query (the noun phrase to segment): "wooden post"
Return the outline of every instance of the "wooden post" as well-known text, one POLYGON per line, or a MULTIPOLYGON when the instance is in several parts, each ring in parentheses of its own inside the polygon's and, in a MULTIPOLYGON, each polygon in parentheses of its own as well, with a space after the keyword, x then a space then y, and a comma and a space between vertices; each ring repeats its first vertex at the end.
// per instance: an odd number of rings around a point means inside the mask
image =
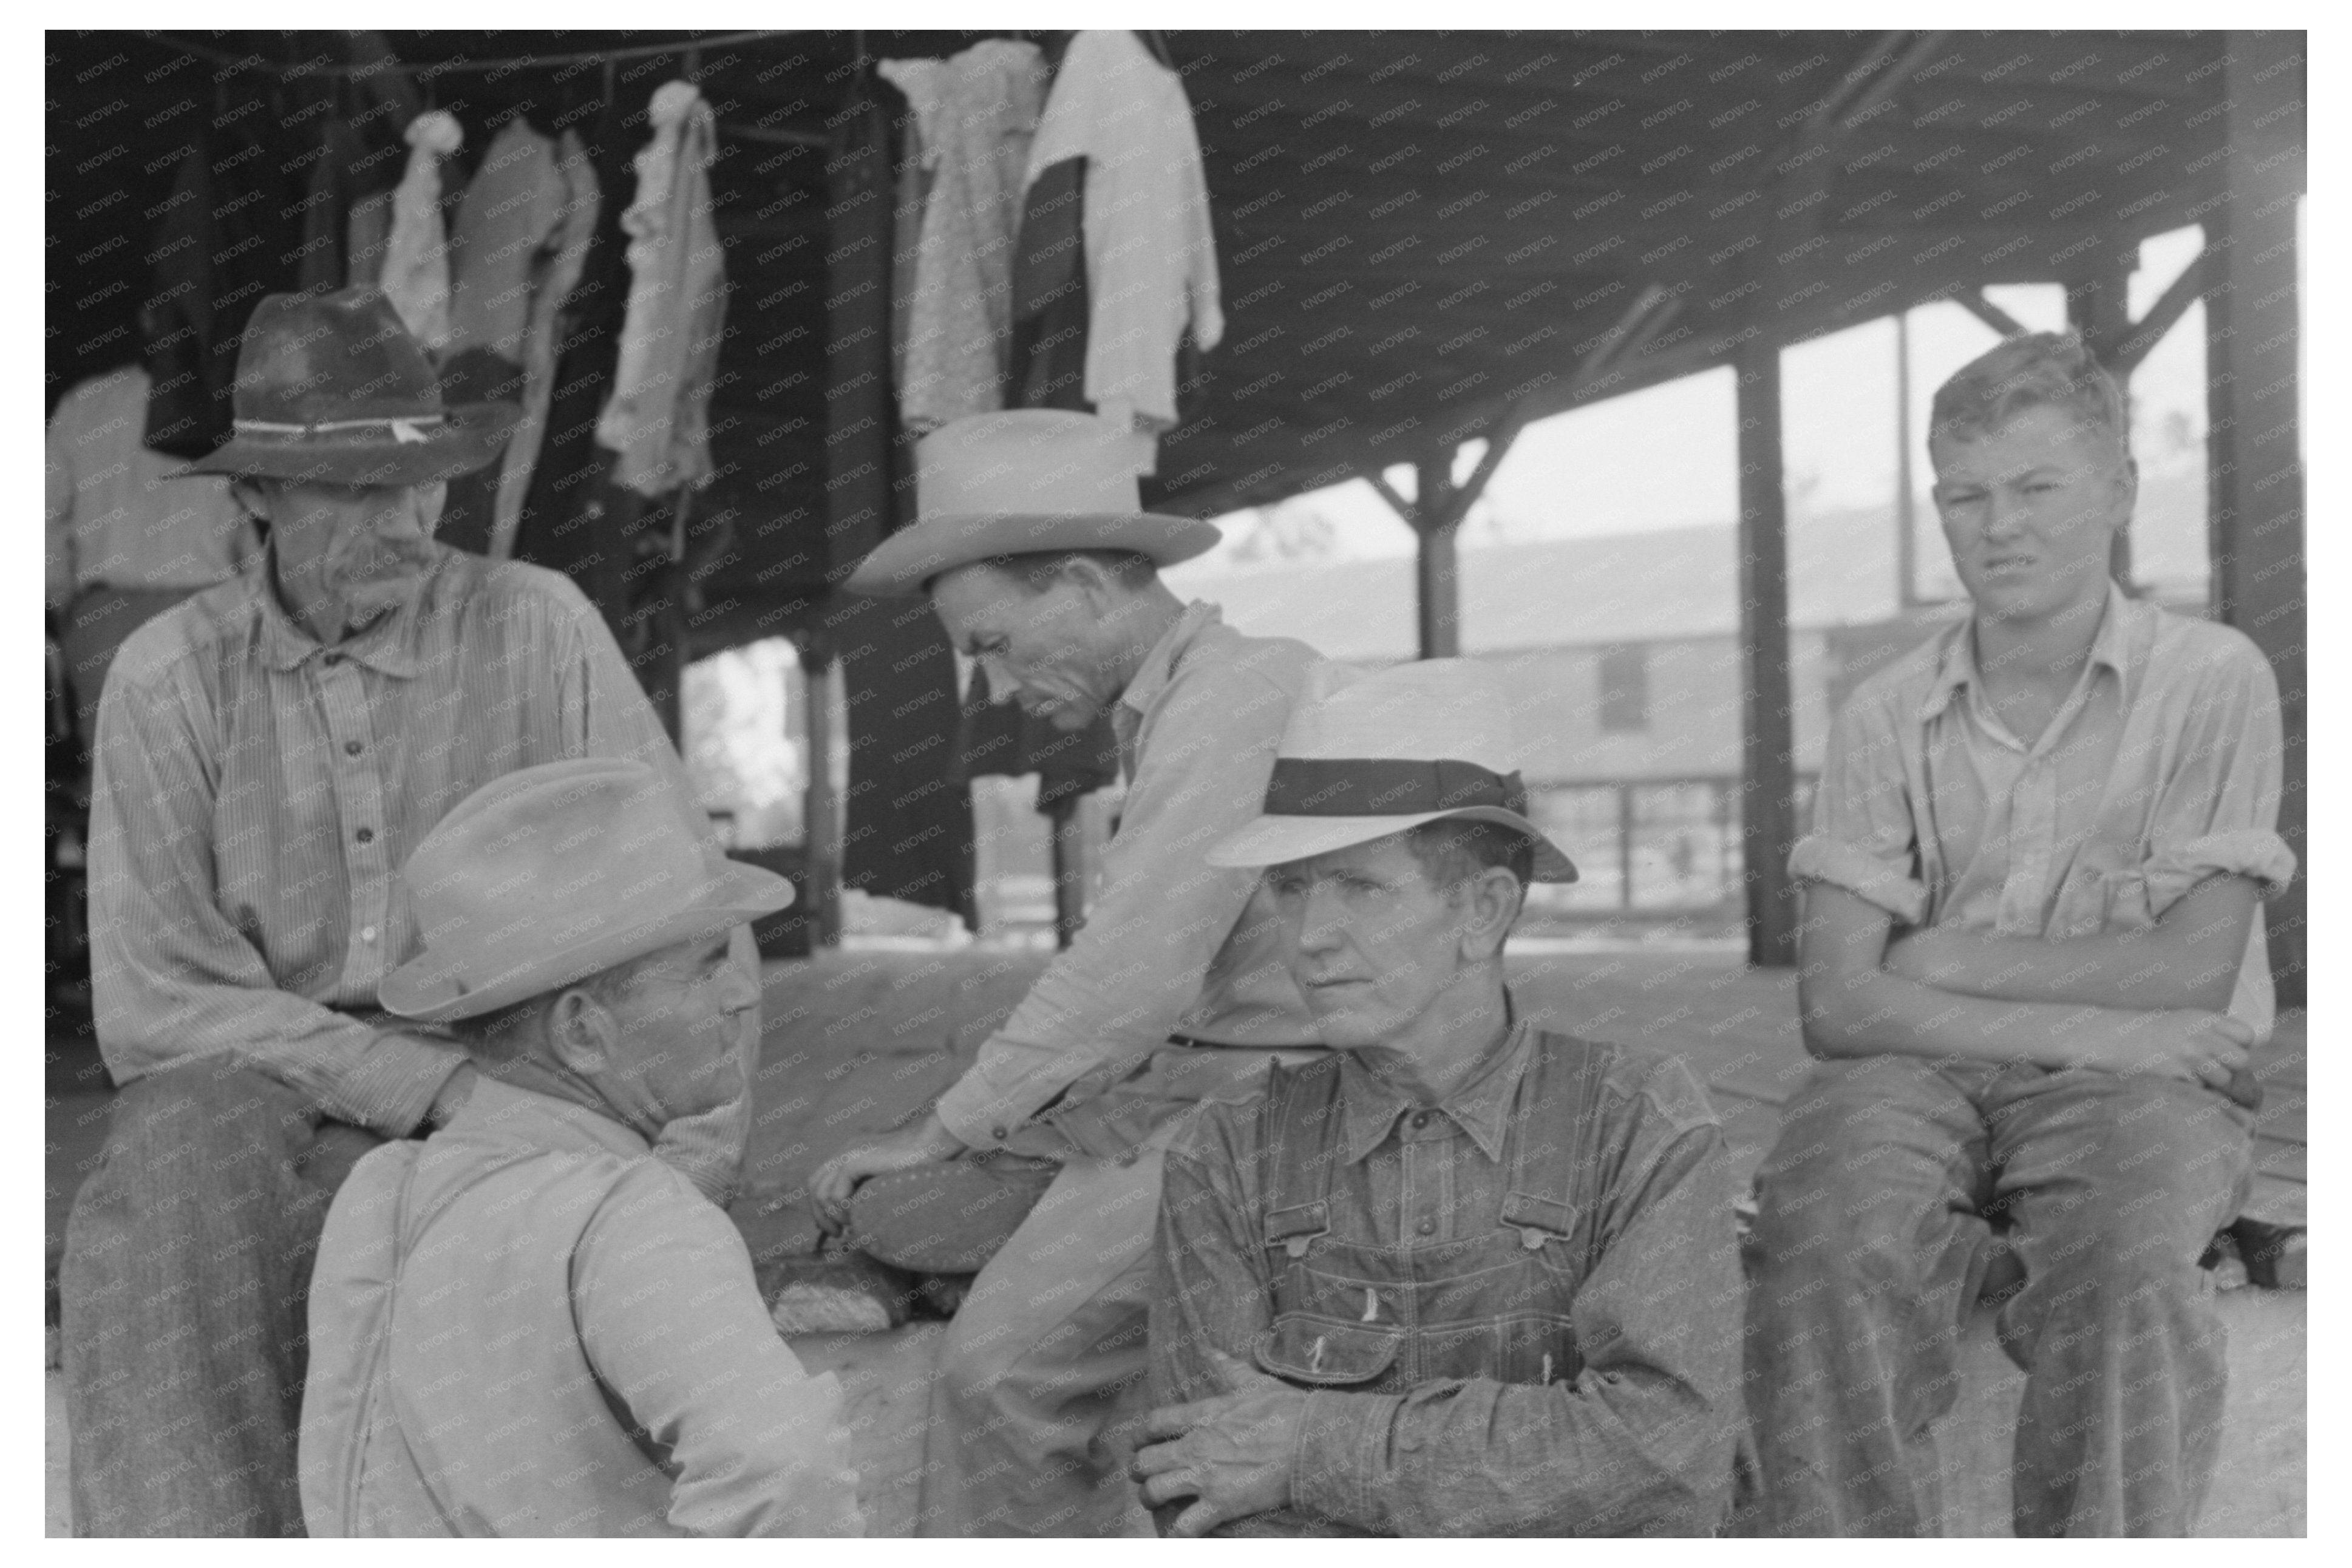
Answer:
POLYGON ((2300 316, 2295 199, 2305 191, 2305 34, 2229 32, 2225 46, 2229 159, 2223 203, 2210 217, 2205 262, 2208 350, 2210 522, 2213 602, 2218 618, 2247 633, 2271 661, 2279 690, 2284 745, 2279 831, 2299 860, 2297 877, 2282 897, 2266 904, 2270 959, 2280 1006, 2305 1005, 2306 946, 2306 590, 2298 372, 2300 316))
POLYGON ((808 905, 805 913, 812 949, 838 945, 841 929, 839 892, 843 832, 839 797, 833 763, 840 716, 842 665, 833 652, 812 640, 801 646, 807 705, 805 726, 809 774, 804 798, 805 879, 808 905))
POLYGON ((1793 839, 1793 727, 1788 625, 1786 513, 1783 471, 1779 347, 1760 338, 1743 345, 1737 356, 1740 515, 1738 529, 1741 647, 1745 684, 1741 811, 1749 964, 1783 967, 1796 962, 1797 907, 1786 867, 1793 839))
MULTIPOLYGON (((2126 256, 2112 257, 2101 272, 2065 283, 2065 299, 2069 322, 2115 378, 2125 399, 2126 441, 2128 440, 2130 397, 2129 383, 2130 367, 2121 360, 2131 328, 2127 304, 2129 266, 2126 256)), ((2128 522, 2113 536, 2109 573, 2128 592, 2134 584, 2128 522)))
POLYGON ((1061 797, 1047 809, 1051 826, 1053 873, 1055 889, 1056 948, 1069 948, 1085 920, 1087 868, 1083 795, 1073 794, 1061 797))
POLYGON ((1459 629, 1458 567, 1455 535, 1460 521, 1452 478, 1453 454, 1450 450, 1417 462, 1412 524, 1417 537, 1417 605, 1419 656, 1423 659, 1454 657, 1460 653, 1459 629))

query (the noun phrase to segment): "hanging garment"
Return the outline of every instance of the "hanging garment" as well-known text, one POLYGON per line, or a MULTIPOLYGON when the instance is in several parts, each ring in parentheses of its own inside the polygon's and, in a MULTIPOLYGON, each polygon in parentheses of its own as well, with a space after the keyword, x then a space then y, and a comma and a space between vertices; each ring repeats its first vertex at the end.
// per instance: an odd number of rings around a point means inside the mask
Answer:
POLYGON ((1068 46, 1031 149, 1024 188, 1068 159, 1085 157, 1083 228, 1087 290, 1092 303, 1085 371, 1085 395, 1100 415, 1138 430, 1162 431, 1176 423, 1176 349, 1187 328, 1200 348, 1213 348, 1223 330, 1214 246, 1198 141, 1180 78, 1153 58, 1131 30, 1082 30, 1068 46))
POLYGON ((1010 406, 1088 411, 1085 375, 1089 314, 1083 221, 1087 162, 1083 156, 1065 159, 1039 173, 1028 185, 1013 279, 1013 324, 1010 354, 1010 406))
POLYGON ((597 440, 619 455, 613 479, 649 497, 685 485, 702 486, 714 473, 709 448, 708 406, 723 331, 725 284, 722 251, 713 221, 708 170, 715 152, 716 122, 710 107, 690 83, 673 80, 656 91, 648 113, 655 135, 635 158, 635 200, 622 216, 632 277, 614 392, 598 423, 597 440))
POLYGON ((890 119, 901 132, 901 143, 894 152, 897 173, 890 271, 891 283, 892 385, 900 388, 907 386, 907 341, 913 317, 924 214, 934 176, 926 165, 919 116, 911 111, 890 119))
POLYGON ((1041 52, 1026 43, 988 39, 947 61, 919 59, 883 61, 878 72, 907 94, 920 137, 920 161, 932 178, 922 217, 899 393, 902 422, 909 431, 925 432, 963 416, 1003 408, 1003 382, 1011 322, 1011 278, 1023 178, 1045 91, 1046 73, 1041 52))
POLYGON ((394 196, 392 218, 379 284, 413 335, 436 358, 450 340, 448 248, 441 212, 440 159, 462 146, 463 130, 448 111, 436 110, 418 116, 406 129, 405 138, 411 148, 405 172, 394 196))
POLYGON ((121 589, 194 590, 232 578, 258 547, 257 538, 223 476, 203 476, 176 480, 164 477, 182 465, 145 447, 142 439, 152 384, 146 371, 127 365, 83 382, 64 395, 47 426, 46 444, 47 572, 48 601, 60 609, 79 591, 103 585, 121 589))
POLYGON ((554 384, 559 312, 582 278, 600 213, 601 193, 592 162, 575 131, 566 128, 559 143, 554 167, 562 193, 548 244, 536 253, 529 313, 522 336, 523 414, 502 458, 489 553, 499 559, 512 556, 533 471, 545 435, 554 384))

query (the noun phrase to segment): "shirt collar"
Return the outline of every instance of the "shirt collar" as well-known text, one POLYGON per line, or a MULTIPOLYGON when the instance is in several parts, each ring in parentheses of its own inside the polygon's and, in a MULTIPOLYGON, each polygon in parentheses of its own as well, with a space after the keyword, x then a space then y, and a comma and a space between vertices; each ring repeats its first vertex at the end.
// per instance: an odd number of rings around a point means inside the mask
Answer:
POLYGON ((535 1147, 582 1153, 608 1153, 626 1157, 642 1157, 651 1151, 646 1140, 614 1119, 583 1105, 483 1075, 445 1130, 449 1134, 522 1144, 535 1147))
POLYGON ((1201 601, 1188 601, 1178 620, 1153 646, 1121 695, 1119 706, 1131 711, 1139 718, 1169 684, 1190 645, 1208 628, 1222 622, 1219 607, 1201 601))
MULTIPOLYGON (((1513 1023, 1503 1045, 1487 1064, 1434 1107, 1467 1134, 1489 1160, 1502 1159, 1510 1111, 1526 1066, 1534 1028, 1522 1019, 1513 1023)), ((1342 1156, 1349 1164, 1360 1163, 1386 1141, 1399 1117, 1417 1107, 1405 1094, 1385 1082, 1349 1052, 1341 1054, 1342 1156)))
MULTIPOLYGON (((1922 702, 1918 716, 1925 722, 1940 715, 1962 690, 1979 684, 1980 679, 1974 657, 1974 615, 1969 615, 1949 630, 1935 678, 1922 702)), ((2137 604, 2110 579, 2100 622, 2089 653, 2088 667, 2104 666, 2115 672, 2120 681, 2127 678, 2129 661, 2129 621, 2137 604)))
POLYGON ((290 672, 310 657, 331 653, 352 658, 383 674, 404 678, 414 677, 421 669, 414 632, 424 600, 434 580, 456 552, 450 547, 432 542, 433 561, 402 602, 329 649, 287 612, 275 590, 276 551, 273 538, 246 572, 247 586, 259 621, 264 656, 273 668, 290 672))

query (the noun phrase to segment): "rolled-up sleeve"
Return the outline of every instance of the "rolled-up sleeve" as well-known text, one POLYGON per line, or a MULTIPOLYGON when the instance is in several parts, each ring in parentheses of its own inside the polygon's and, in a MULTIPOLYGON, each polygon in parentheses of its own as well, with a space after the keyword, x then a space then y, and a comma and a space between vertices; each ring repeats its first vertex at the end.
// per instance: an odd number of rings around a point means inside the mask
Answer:
POLYGON ((1163 1043, 1199 994, 1205 976, 1257 886, 1256 872, 1210 868, 1203 859, 1210 845, 1258 813, 1289 708, 1289 694, 1263 672, 1222 664, 1201 673, 1158 715, 1123 809, 1120 829, 1105 852, 1102 890, 1075 942, 1048 967, 1003 1027, 983 1044, 974 1066, 940 1101, 937 1112, 946 1127, 969 1146, 1001 1144, 1011 1130, 1093 1069, 1137 1064, 1163 1043))
POLYGON ((2151 821, 2147 855, 2141 867, 2151 916, 2160 916, 2200 882, 2217 874, 2242 874, 2257 883, 2264 899, 2278 897, 2294 877, 2296 859, 2275 830, 2281 792, 2283 737, 2275 679, 2267 662, 2251 643, 2237 638, 2189 690, 2186 710, 2168 729, 2177 741, 2173 765, 2165 774, 2151 821))
POLYGON ((1606 1252, 1576 1294, 1571 1312, 1584 1364, 1573 1383, 1528 1385, 1482 1379, 1430 1381, 1399 1396, 1318 1390, 1309 1398, 1293 1490, 1297 1510, 1383 1535, 1618 1534, 1653 1530, 1705 1534, 1727 1511, 1734 1449, 1740 1424, 1739 1331, 1745 1294, 1737 1260, 1728 1158, 1719 1128, 1706 1122, 1677 1130, 1612 1203, 1606 1252))
POLYGON ((721 1212, 681 1186, 679 1174, 646 1162, 618 1184, 577 1244, 572 1269, 573 1304, 583 1346, 598 1375, 670 1459, 672 1526, 699 1536, 856 1536, 863 1527, 838 1383, 830 1372, 812 1377, 781 1339, 763 1310, 742 1239, 721 1212))
POLYGON ((1843 888, 1910 926, 1924 924, 1930 899, 1921 873, 1918 841, 1902 761, 1906 728, 1894 701, 1865 690, 1846 704, 1832 725, 1814 802, 1811 830, 1792 847, 1787 870, 1793 880, 1828 883, 1843 888))

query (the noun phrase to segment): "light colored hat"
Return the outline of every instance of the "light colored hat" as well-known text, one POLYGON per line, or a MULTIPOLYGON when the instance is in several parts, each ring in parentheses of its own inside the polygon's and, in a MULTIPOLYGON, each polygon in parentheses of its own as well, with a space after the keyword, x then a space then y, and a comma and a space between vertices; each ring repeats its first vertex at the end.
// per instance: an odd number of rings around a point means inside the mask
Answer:
POLYGON ((917 444, 918 518, 866 556, 845 584, 851 591, 876 596, 921 596, 929 580, 962 566, 1004 555, 1078 549, 1132 549, 1163 567, 1203 553, 1220 542, 1220 530, 1203 520, 1142 511, 1136 476, 1110 424, 1089 413, 1038 409, 974 415, 952 422, 917 444))
POLYGON ((402 871, 426 944, 423 953, 384 977, 379 1002, 393 1014, 431 1022, 476 1017, 564 986, 665 946, 730 927, 789 905, 794 894, 789 880, 708 851, 683 817, 668 781, 646 763, 594 757, 520 769, 480 788, 456 807, 412 853, 402 871))
POLYGON ((1381 838, 1440 819, 1459 818, 1493 822, 1525 835, 1534 847, 1533 880, 1569 883, 1579 875, 1570 859, 1527 818, 1525 788, 1517 771, 1510 706, 1492 669, 1472 660, 1416 661, 1360 676, 1333 665, 1314 666, 1307 691, 1292 712, 1266 790, 1265 812, 1209 849, 1208 863, 1225 868, 1257 867, 1299 860, 1381 838))

